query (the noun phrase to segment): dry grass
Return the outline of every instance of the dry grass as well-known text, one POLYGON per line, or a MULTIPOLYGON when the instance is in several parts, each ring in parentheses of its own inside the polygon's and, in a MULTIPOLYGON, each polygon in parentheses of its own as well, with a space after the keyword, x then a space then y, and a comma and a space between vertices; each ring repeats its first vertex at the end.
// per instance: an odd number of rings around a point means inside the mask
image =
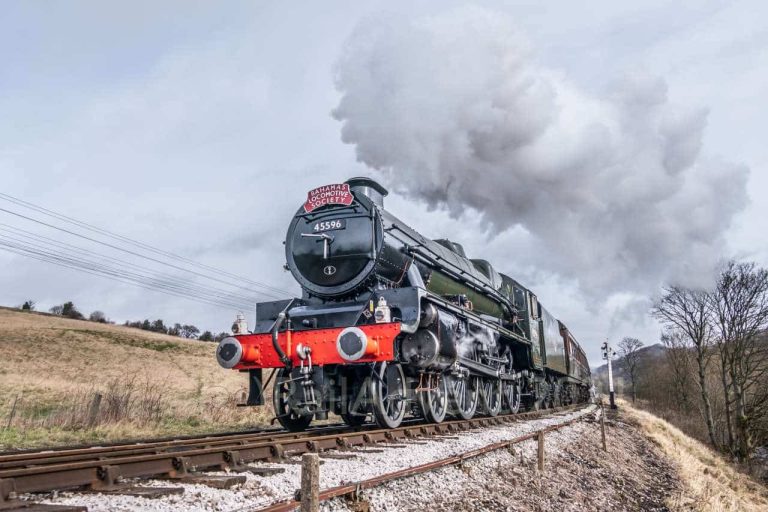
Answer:
POLYGON ((82 442, 106 441, 136 437, 184 434, 208 431, 245 428, 266 424, 272 413, 265 408, 238 408, 234 405, 242 399, 248 380, 241 374, 220 368, 215 360, 215 344, 183 339, 129 328, 27 313, 3 308, 0 312, 0 351, 3 355, 3 363, 0 367, 0 449, 82 442), (93 402, 97 393, 102 397, 98 409, 94 413, 93 402), (7 429, 14 401, 16 410, 7 429))
POLYGON ((672 499, 669 505, 672 510, 688 511, 737 512, 763 511, 768 510, 768 490, 748 476, 740 472, 716 453, 700 442, 688 436, 671 424, 647 412, 633 408, 623 401, 620 406, 630 417, 636 421, 644 433, 675 463, 684 486, 683 492, 672 499))

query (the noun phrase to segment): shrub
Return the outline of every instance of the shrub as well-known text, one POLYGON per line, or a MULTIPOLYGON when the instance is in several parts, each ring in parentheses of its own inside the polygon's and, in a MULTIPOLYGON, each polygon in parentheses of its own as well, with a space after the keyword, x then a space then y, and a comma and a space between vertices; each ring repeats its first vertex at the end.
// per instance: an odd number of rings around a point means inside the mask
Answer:
POLYGON ((103 323, 107 323, 107 319, 105 315, 102 311, 97 310, 92 312, 89 316, 89 320, 94 322, 103 323))

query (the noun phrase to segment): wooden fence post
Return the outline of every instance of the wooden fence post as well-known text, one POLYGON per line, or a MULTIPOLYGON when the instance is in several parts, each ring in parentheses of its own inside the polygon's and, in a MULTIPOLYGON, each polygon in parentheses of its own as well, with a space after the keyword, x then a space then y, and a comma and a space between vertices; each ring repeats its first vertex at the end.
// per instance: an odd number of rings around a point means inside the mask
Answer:
POLYGON ((315 453, 307 453, 302 456, 301 491, 301 499, 300 512, 319 512, 319 456, 315 453))
POLYGON ((102 399, 102 395, 100 393, 96 393, 89 407, 88 424, 89 427, 93 427, 96 423, 98 416, 102 399))
POLYGON ((9 416, 7 424, 5 430, 9 430, 10 428, 16 412, 17 405, 18 399, 18 395, 16 395, 9 416))
POLYGON ((538 442, 538 470, 543 473, 544 470, 545 456, 544 433, 543 431, 540 431, 537 436, 538 442))
POLYGON ((601 429, 602 449, 607 452, 606 434, 605 425, 605 412, 604 408, 601 407, 600 423, 601 427, 601 429))

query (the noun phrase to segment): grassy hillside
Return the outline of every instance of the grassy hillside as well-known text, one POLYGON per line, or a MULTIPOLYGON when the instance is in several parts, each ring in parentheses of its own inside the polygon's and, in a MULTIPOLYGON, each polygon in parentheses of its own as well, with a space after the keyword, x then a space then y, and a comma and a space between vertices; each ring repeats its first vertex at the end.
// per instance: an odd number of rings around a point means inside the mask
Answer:
POLYGON ((67 319, 55 316, 2 308, 0 312, 0 352, 3 356, 0 366, 0 449, 127 438, 154 435, 169 435, 255 426, 266 422, 272 414, 264 408, 239 408, 235 406, 246 390, 247 381, 243 375, 219 367, 215 359, 215 344, 190 340, 119 326, 67 319), (94 407, 97 394, 102 395, 98 410, 94 407))
POLYGON ((768 510, 768 490, 765 486, 741 472, 704 444, 690 437, 674 426, 660 418, 649 413, 632 407, 622 400, 619 406, 639 427, 642 432, 656 444, 674 465, 683 484, 683 489, 668 502, 669 509, 675 511, 755 512, 768 510))

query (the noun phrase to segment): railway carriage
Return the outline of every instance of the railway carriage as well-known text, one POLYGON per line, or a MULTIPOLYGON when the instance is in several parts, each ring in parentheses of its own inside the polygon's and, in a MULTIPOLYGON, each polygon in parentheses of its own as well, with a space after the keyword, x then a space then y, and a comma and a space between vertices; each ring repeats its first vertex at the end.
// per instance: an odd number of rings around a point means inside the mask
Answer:
POLYGON ((271 384, 276 419, 289 430, 303 430, 315 419, 325 419, 332 412, 351 425, 359 425, 371 417, 382 427, 394 428, 408 415, 439 423, 448 415, 463 418, 573 403, 587 398, 590 376, 585 354, 568 329, 540 304, 535 294, 507 275, 499 273, 484 259, 469 259, 460 244, 445 239, 429 240, 398 219, 382 206, 387 190, 370 178, 353 178, 342 184, 329 185, 312 190, 291 221, 285 241, 286 265, 302 288, 302 297, 257 304, 255 329, 223 339, 216 350, 219 365, 247 373, 249 381, 248 405, 264 405, 264 388, 271 384), (273 382, 264 382, 264 369, 272 369, 273 382))

